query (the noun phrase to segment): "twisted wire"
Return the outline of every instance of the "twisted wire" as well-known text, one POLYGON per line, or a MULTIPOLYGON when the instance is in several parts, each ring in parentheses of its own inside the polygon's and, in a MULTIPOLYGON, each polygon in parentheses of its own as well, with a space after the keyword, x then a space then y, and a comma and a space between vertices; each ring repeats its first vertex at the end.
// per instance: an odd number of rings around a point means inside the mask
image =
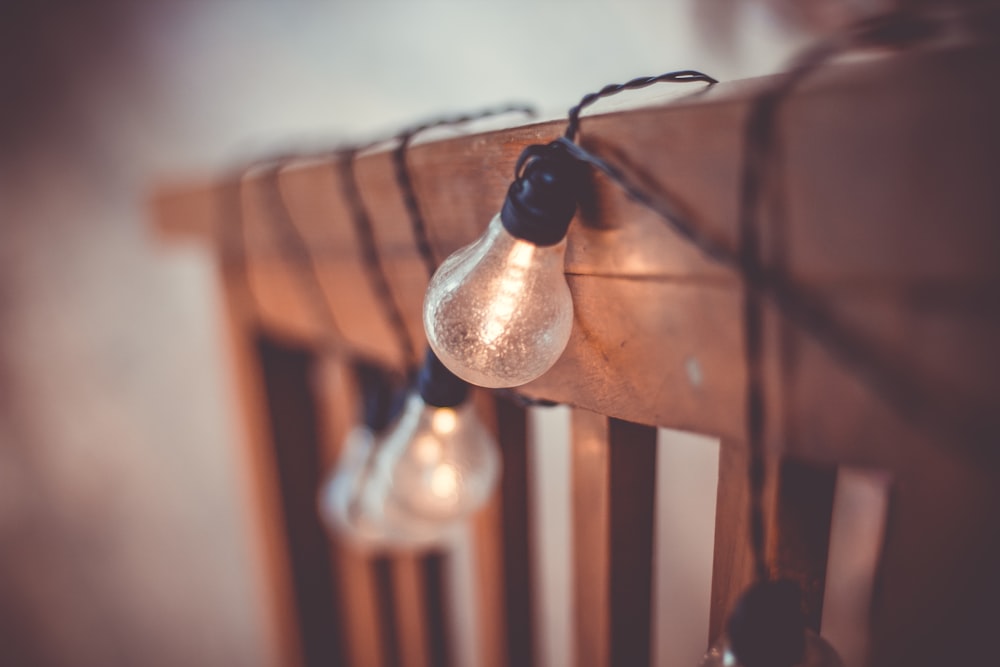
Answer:
POLYGON ((428 233, 426 222, 419 205, 407 160, 408 151, 411 143, 416 136, 428 130, 442 127, 460 125, 491 117, 513 113, 521 113, 533 118, 537 113, 532 106, 524 104, 510 104, 501 106, 488 108, 477 111, 434 119, 403 130, 397 135, 398 143, 392 154, 395 177, 408 215, 417 250, 425 267, 428 277, 433 276, 438 264, 428 233))
POLYGON ((337 163, 340 179, 341 193, 349 209, 359 242, 361 253, 371 286, 383 306, 384 312, 403 357, 408 366, 413 367, 420 363, 414 343, 406 326, 402 311, 390 287, 387 274, 380 257, 371 219, 361 198, 355 167, 356 148, 346 148, 337 153, 337 163))
POLYGON ((568 140, 575 141, 580 125, 580 114, 587 107, 599 100, 629 90, 638 90, 662 82, 684 83, 703 82, 712 85, 718 82, 715 78, 695 70, 680 70, 653 76, 638 77, 627 82, 619 84, 609 84, 596 92, 585 95, 578 104, 571 108, 568 113, 568 122, 564 136, 568 140))

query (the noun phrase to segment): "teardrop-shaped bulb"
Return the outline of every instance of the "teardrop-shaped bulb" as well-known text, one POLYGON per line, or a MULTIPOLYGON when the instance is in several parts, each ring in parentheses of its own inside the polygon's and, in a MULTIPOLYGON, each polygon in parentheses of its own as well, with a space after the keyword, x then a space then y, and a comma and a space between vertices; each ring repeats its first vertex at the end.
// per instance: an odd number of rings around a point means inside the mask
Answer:
MULTIPOLYGON (((805 650, 801 660, 787 667, 843 667, 843 663, 833 647, 821 637, 811 631, 807 630, 805 634, 805 650)), ((732 650, 728 638, 724 636, 706 653, 698 667, 772 667, 768 665, 751 665, 740 662, 732 650)))
POLYGON ((390 429, 380 446, 375 477, 388 482, 389 492, 385 507, 386 515, 401 518, 410 517, 420 521, 450 523, 466 518, 486 502, 496 487, 501 465, 496 442, 478 418, 472 405, 467 401, 455 407, 438 407, 426 404, 417 393, 410 397, 395 427, 390 429))
POLYGON ((360 426, 351 431, 345 440, 338 464, 322 487, 319 500, 321 516, 330 531, 338 537, 364 550, 413 550, 440 545, 450 538, 454 526, 446 523, 422 520, 395 512, 388 502, 390 491, 389 481, 384 474, 379 479, 377 460, 377 435, 369 428, 360 426))
POLYGON ((450 256, 433 276, 426 293, 423 319, 429 343, 442 362, 454 373, 471 384, 492 388, 520 386, 534 380, 552 367, 561 355, 569 340, 573 319, 572 297, 564 274, 565 239, 551 245, 538 245, 515 237, 506 230, 498 213, 480 239, 450 256))

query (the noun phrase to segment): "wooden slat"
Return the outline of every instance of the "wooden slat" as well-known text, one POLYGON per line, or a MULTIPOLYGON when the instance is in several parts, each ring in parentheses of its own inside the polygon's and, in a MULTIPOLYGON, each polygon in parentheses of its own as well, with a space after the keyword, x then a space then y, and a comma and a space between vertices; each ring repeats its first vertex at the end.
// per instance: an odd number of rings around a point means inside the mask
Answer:
MULTIPOLYGON (((835 468, 814 466, 786 459, 768 464, 768 481, 765 491, 765 506, 768 535, 767 554, 772 576, 792 579, 802 587, 809 626, 819 631, 828 552, 830 524, 836 477, 835 468)), ((721 442, 717 497, 715 547, 710 624, 710 642, 724 633, 726 620, 739 596, 754 579, 753 556, 749 545, 748 516, 747 453, 741 442, 721 442)))
MULTIPOLYGON (((343 630, 347 665, 383 665, 382 648, 382 629, 379 625, 376 582, 369 564, 370 557, 349 544, 338 541, 331 536, 331 568, 339 583, 341 607, 350 611, 343 616, 343 630)), ((322 365, 314 384, 323 408, 321 412, 325 446, 323 468, 329 475, 339 458, 344 440, 357 421, 359 411, 356 379, 344 360, 329 356, 322 359, 322 365)))
POLYGON ((746 448, 739 442, 724 440, 720 442, 712 590, 709 630, 709 643, 713 642, 723 634, 728 616, 740 594, 753 580, 753 556, 750 548, 747 509, 748 497, 746 448))
POLYGON ((423 598, 424 604, 423 613, 426 620, 425 624, 426 664, 432 667, 450 667, 456 663, 452 657, 452 648, 454 641, 452 634, 456 621, 448 612, 447 600, 449 595, 445 564, 448 557, 444 552, 431 552, 420 557, 420 568, 425 593, 423 598))
POLYGON ((532 602, 532 581, 530 535, 528 510, 530 505, 528 477, 527 418, 525 409, 502 397, 496 401, 497 434, 503 461, 503 474, 500 487, 503 527, 504 594, 507 636, 507 657, 510 665, 529 667, 534 664, 533 638, 534 630, 534 606, 532 602))
POLYGON ((802 589, 808 625, 816 632, 820 632, 830 537, 830 529, 836 483, 836 468, 813 466, 787 458, 781 462, 778 473, 774 518, 769 548, 776 575, 796 581, 802 589))
POLYGON ((439 591, 429 588, 425 576, 425 555, 400 553, 393 556, 392 577, 394 584, 394 606, 397 614, 395 623, 398 633, 398 643, 401 648, 401 662, 402 667, 433 667, 437 664, 432 660, 428 637, 432 626, 442 624, 442 619, 438 616, 432 616, 428 613, 427 604, 428 597, 441 595, 439 591))
POLYGON ((341 630, 343 625, 335 582, 330 566, 331 555, 326 533, 319 516, 317 503, 322 472, 322 447, 317 402, 310 385, 315 358, 310 352, 278 345, 266 339, 260 339, 258 346, 264 378, 274 446, 276 469, 280 482, 282 508, 285 518, 285 542, 288 547, 304 665, 311 666, 344 663, 344 649, 341 630))
POLYGON ((576 410, 571 419, 572 436, 574 559, 574 606, 576 617, 575 664, 602 667, 610 665, 649 665, 651 649, 651 605, 653 586, 653 547, 657 429, 576 410))
POLYGON ((610 510, 608 424, 606 417, 583 410, 573 410, 571 417, 572 467, 573 574, 574 646, 573 664, 583 667, 605 667, 609 665, 610 629, 609 607, 610 597, 608 571, 610 563, 610 510))
POLYGON ((377 555, 368 560, 375 586, 377 616, 384 667, 402 667, 402 647, 399 640, 398 611, 396 607, 396 597, 393 573, 393 561, 388 555, 377 555))
POLYGON ((255 347, 256 334, 244 295, 241 273, 224 264, 220 273, 224 289, 226 341, 229 354, 230 375, 234 380, 239 416, 236 426, 240 446, 233 458, 240 465, 241 493, 247 500, 247 529, 253 539, 249 556, 254 564, 259 600, 265 619, 266 646, 272 651, 267 663, 294 666, 302 664, 302 650, 297 626, 298 615, 292 590, 290 558, 284 542, 285 529, 280 500, 280 487, 274 461, 275 454, 269 435, 271 429, 260 362, 255 347))
POLYGON ((649 665, 651 648, 651 600, 653 593, 653 549, 657 429, 611 418, 609 425, 609 490, 610 548, 609 571, 610 665, 649 665))
MULTIPOLYGON (((472 533, 475 574, 474 586, 478 616, 477 632, 479 641, 477 653, 478 664, 484 667, 505 667, 509 664, 507 658, 507 639, 505 601, 506 578, 503 557, 503 514, 501 493, 496 493, 472 519, 472 533)), ((489 392, 477 391, 472 394, 477 411, 486 426, 493 432, 497 432, 497 404, 489 392)))

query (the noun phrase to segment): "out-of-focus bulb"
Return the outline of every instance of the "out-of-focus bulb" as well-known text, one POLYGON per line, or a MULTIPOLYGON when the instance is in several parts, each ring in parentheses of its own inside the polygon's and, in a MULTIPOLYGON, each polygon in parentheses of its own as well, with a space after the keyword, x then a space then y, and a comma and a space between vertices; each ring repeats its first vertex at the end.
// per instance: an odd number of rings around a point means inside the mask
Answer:
POLYGON ((520 386, 540 376, 555 364, 568 343, 573 321, 572 297, 564 274, 567 226, 576 211, 577 165, 558 149, 549 149, 531 162, 511 186, 501 212, 495 216, 482 237, 445 260, 430 281, 424 303, 424 325, 431 348, 451 371, 471 384, 491 388, 520 386))
POLYGON ((416 549, 438 545, 448 540, 463 519, 480 507, 494 491, 500 471, 500 457, 496 443, 468 402, 468 384, 450 372, 430 350, 418 380, 418 390, 408 396, 402 411, 393 422, 356 428, 346 439, 340 461, 319 497, 323 516, 334 531, 359 546, 376 549, 416 549))
POLYGON ((395 512, 386 502, 389 494, 389 483, 384 473, 379 477, 377 462, 377 436, 369 427, 359 426, 352 431, 345 440, 341 456, 332 474, 322 487, 319 501, 321 515, 329 528, 336 534, 362 549, 379 550, 388 548, 409 550, 433 546, 448 540, 453 527, 448 524, 422 520, 395 512))
POLYGON ((387 433, 380 447, 379 477, 385 476, 389 489, 386 505, 388 511, 393 515, 414 517, 426 521, 450 522, 464 518, 483 505, 493 492, 500 472, 500 460, 496 442, 476 415, 473 406, 466 404, 452 408, 428 405, 421 396, 415 394, 410 397, 397 425, 387 433))
POLYGON ((801 592, 796 584, 787 580, 760 581, 752 585, 741 597, 728 620, 726 634, 713 646, 699 663, 699 667, 843 667, 843 663, 834 649, 825 640, 806 628, 805 619, 801 607, 801 592))

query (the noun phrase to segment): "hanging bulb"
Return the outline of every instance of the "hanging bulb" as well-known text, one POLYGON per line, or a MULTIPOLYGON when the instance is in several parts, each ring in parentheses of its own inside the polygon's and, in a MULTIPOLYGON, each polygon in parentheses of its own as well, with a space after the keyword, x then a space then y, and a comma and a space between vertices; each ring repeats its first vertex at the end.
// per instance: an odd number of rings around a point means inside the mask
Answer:
POLYGON ((437 545, 449 538, 450 526, 412 518, 395 516, 385 511, 388 487, 385 481, 377 478, 379 439, 400 411, 404 396, 394 391, 384 371, 376 367, 360 363, 355 367, 363 408, 363 423, 354 428, 345 439, 338 462, 327 481, 322 485, 319 501, 321 515, 330 530, 338 536, 363 549, 405 548, 412 549, 437 545))
POLYGON ((321 491, 320 504, 325 521, 337 534, 362 547, 372 549, 420 549, 448 542, 460 522, 484 503, 494 491, 501 466, 496 444, 467 401, 468 385, 447 370, 430 351, 419 378, 418 391, 409 393, 397 418, 387 424, 386 409, 373 409, 366 392, 366 424, 353 430, 346 440, 337 467, 321 491))
POLYGON ((391 506, 387 507, 389 489, 384 477, 380 479, 377 470, 377 435, 368 425, 356 427, 345 440, 341 457, 329 480, 322 487, 320 497, 320 510, 325 523, 335 534, 358 547, 369 550, 426 548, 446 542, 450 537, 453 526, 424 520, 395 512, 391 506))
POLYGON ((397 424, 387 432, 380 446, 378 479, 386 479, 390 490, 386 506, 387 513, 402 517, 409 516, 424 521, 448 523, 463 519, 483 505, 495 489, 500 470, 500 456, 494 439, 479 419, 468 398, 468 385, 449 371, 429 350, 419 378, 419 391, 410 396, 397 424))
POLYGON ((831 645, 807 628, 801 609, 801 594, 796 584, 786 580, 757 582, 741 597, 728 621, 726 634, 709 650, 700 663, 700 667, 843 667, 843 662, 831 645))
POLYGON ((568 343, 573 321, 573 303, 564 273, 567 228, 576 210, 578 167, 560 148, 535 146, 526 150, 518 166, 533 158, 510 187, 501 212, 496 215, 481 238, 445 259, 430 281, 425 298, 423 320, 430 345, 445 366, 470 384, 493 388, 520 386, 540 376, 555 364, 568 343))

